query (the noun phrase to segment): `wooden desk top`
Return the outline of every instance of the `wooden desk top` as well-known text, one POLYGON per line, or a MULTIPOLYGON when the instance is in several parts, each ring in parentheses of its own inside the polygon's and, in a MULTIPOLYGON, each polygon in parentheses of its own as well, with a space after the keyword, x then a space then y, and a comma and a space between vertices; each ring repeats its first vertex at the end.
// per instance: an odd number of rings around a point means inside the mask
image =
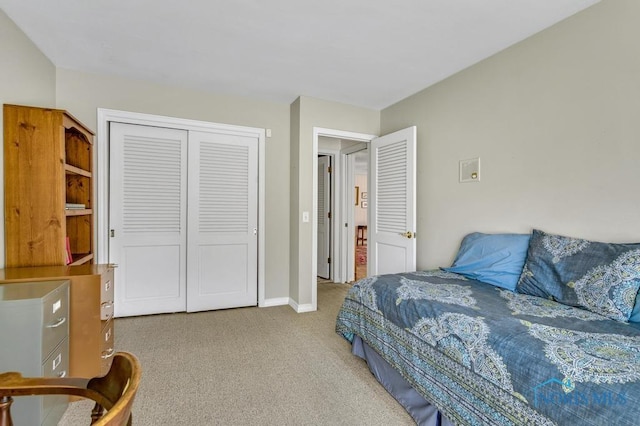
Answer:
POLYGON ((84 264, 73 266, 46 266, 0 269, 0 282, 15 282, 30 281, 36 279, 41 280, 44 278, 68 277, 94 275, 100 275, 113 266, 106 264, 84 264))

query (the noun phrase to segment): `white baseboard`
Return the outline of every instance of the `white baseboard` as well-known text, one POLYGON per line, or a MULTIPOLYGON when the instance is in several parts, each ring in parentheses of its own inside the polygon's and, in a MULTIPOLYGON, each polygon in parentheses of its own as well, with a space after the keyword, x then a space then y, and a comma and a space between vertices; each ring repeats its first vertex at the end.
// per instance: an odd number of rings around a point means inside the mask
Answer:
POLYGON ((289 305, 289 302, 290 298, 286 297, 282 297, 280 298, 275 298, 265 299, 263 303, 260 307, 269 307, 278 306, 289 305))
POLYGON ((299 313, 313 312, 317 310, 318 309, 314 308, 312 304, 305 304, 303 305, 299 305, 297 311, 299 313))
POLYGON ((289 305, 292 309, 298 313, 303 313, 316 311, 312 304, 306 304, 298 305, 293 299, 286 297, 279 298, 275 298, 265 299, 263 303, 259 307, 269 307, 289 305))
POLYGON ((316 311, 312 304, 306 304, 298 305, 298 303, 291 299, 290 298, 289 305, 298 313, 303 313, 316 311))

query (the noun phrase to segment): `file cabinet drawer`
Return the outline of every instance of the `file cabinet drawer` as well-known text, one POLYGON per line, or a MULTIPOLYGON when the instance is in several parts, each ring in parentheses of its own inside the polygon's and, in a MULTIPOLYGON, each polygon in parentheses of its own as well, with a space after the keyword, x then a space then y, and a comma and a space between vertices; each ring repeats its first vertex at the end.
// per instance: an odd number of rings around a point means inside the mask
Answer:
POLYGON ((101 320, 105 321, 113 317, 114 311, 114 276, 113 269, 109 268, 105 273, 101 275, 101 288, 100 292, 101 306, 101 320))
POLYGON ((43 299, 42 312, 43 321, 42 328, 42 337, 43 341, 42 350, 42 359, 45 359, 68 333, 69 309, 68 305, 69 295, 69 289, 68 285, 64 285, 49 294, 43 299))
MULTIPOLYGON (((65 377, 68 375, 69 365, 68 338, 66 338, 59 344, 42 365, 42 376, 47 377, 65 377)), ((43 417, 47 417, 52 410, 65 412, 68 401, 68 397, 65 395, 61 396, 47 396, 42 398, 42 405, 43 417)))
POLYGON ((46 360, 42 363, 42 376, 47 377, 55 377, 62 378, 68 376, 69 366, 68 338, 65 336, 64 340, 59 344, 46 360))
POLYGON ((114 312, 114 302, 112 301, 102 301, 100 307, 100 317, 103 322, 108 321, 112 318, 113 318, 114 312))
POLYGON ((105 325, 102 331, 102 346, 101 357, 102 365, 101 367, 103 371, 107 371, 110 367, 111 363, 111 359, 115 353, 114 342, 114 331, 113 327, 114 323, 112 319, 105 324, 105 325))

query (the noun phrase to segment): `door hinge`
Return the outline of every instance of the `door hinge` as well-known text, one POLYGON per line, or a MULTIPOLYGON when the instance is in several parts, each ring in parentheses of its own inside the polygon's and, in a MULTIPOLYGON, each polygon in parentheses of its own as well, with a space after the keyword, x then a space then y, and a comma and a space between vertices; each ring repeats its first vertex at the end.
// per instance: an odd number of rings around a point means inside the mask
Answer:
POLYGON ((331 262, 331 258, 329 257, 327 261, 328 264, 332 263, 331 262))
POLYGON ((332 167, 330 166, 328 166, 328 173, 332 173, 332 167))
POLYGON ((115 235, 115 233, 114 229, 111 229, 110 232, 110 237, 112 237, 112 239, 115 235))
POLYGON ((328 212, 328 217, 330 220, 331 216, 331 212, 328 212))

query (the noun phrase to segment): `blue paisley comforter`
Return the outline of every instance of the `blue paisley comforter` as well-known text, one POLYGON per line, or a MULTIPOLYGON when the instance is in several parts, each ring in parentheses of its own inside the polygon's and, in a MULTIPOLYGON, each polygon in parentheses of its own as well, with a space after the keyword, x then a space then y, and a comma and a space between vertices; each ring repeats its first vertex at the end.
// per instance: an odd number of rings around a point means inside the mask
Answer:
POLYGON ((617 322, 594 313, 537 297, 519 294, 443 271, 435 270, 365 278, 355 283, 348 293, 337 319, 336 331, 350 341, 356 334, 372 347, 420 393, 455 424, 495 425, 547 424, 570 425, 631 425, 640 423, 640 328, 635 324, 617 322))

